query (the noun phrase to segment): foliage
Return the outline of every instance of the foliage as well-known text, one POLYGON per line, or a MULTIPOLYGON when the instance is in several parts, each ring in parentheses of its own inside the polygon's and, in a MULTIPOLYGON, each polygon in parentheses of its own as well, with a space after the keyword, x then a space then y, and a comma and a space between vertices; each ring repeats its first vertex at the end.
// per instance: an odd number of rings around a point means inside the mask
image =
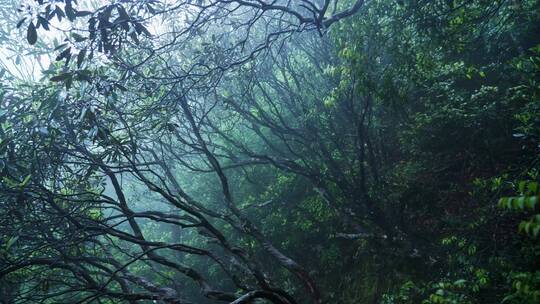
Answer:
POLYGON ((536 303, 540 301, 539 237, 540 61, 540 1, 273 1, 129 1, 93 3, 36 0, 22 3, 18 24, 21 47, 36 57, 51 50, 50 66, 42 70, 40 83, 12 74, 2 78, 0 112, 0 303, 17 303, 349 303, 419 304, 536 303))

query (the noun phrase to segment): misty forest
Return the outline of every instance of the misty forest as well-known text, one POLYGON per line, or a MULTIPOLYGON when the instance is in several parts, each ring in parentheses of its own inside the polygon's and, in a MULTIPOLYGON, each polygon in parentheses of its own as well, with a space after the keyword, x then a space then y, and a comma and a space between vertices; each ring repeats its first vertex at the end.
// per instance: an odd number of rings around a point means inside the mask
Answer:
POLYGON ((212 304, 540 304, 540 0, 0 0, 0 304, 88 304, 212 304))

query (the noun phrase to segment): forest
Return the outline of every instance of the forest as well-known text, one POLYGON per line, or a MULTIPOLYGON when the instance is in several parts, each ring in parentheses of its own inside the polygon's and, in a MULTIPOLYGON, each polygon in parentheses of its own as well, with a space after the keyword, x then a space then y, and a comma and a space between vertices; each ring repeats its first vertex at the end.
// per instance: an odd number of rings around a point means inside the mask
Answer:
POLYGON ((0 304, 216 304, 540 304, 540 0, 0 0, 0 304))

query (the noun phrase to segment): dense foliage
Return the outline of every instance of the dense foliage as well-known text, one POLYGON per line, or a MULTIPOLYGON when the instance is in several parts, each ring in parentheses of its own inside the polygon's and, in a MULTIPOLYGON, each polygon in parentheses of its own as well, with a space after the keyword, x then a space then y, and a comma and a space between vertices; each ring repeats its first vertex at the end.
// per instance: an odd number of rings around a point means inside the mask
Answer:
POLYGON ((5 29, 17 30, 15 39, 8 30, 1 30, 2 52, 13 54, 13 62, 2 61, 0 125, 0 303, 362 303, 405 304, 540 303, 540 34, 540 1, 480 0, 264 1, 260 0, 114 1, 37 0, 23 2, 18 10, 9 0, 1 9, 5 29), (49 67, 28 69, 33 60, 49 67))

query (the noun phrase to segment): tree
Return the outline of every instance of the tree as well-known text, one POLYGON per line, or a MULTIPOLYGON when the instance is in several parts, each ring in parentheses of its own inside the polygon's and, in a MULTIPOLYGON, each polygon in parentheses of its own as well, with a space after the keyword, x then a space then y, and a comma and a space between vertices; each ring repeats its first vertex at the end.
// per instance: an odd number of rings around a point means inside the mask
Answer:
MULTIPOLYGON (((535 300, 535 240, 522 240, 513 231, 523 219, 529 231, 535 216, 507 216, 495 207, 497 198, 515 194, 514 179, 537 183, 533 168, 537 163, 537 46, 538 2, 482 1, 360 1, 352 2, 320 2, 202 1, 188 2, 126 1, 100 4, 38 1, 21 7, 20 36, 37 50, 55 49, 56 58, 39 84, 6 79, 0 111, 0 198, 0 279, 4 302, 83 303, 259 303, 365 303, 483 303, 503 300, 535 300), (521 261, 511 254, 517 249, 528 252, 521 261)), ((512 208, 534 199, 507 199, 512 208)), ((521 196, 536 197, 535 191, 518 190, 521 196)))
POLYGON ((55 26, 51 21, 66 18, 74 25, 57 58, 65 67, 58 65, 46 73, 58 73, 49 80, 65 85, 65 91, 49 85, 38 87, 23 95, 10 87, 3 117, 3 152, 7 159, 3 173, 4 218, 2 239, 7 239, 1 274, 19 287, 15 301, 90 301, 106 299, 134 302, 140 300, 160 300, 171 303, 184 303, 183 294, 161 284, 169 284, 180 274, 192 280, 208 299, 242 304, 261 297, 275 303, 296 303, 290 294, 272 282, 248 253, 230 240, 235 234, 259 243, 280 264, 300 280, 315 303, 320 303, 319 290, 306 270, 272 244, 237 206, 218 156, 209 146, 199 126, 199 106, 191 103, 183 90, 192 85, 194 90, 215 83, 223 72, 246 61, 269 46, 272 41, 305 27, 322 29, 358 10, 362 2, 340 12, 325 18, 329 2, 319 9, 312 3, 301 4, 302 10, 317 13, 312 17, 303 17, 293 6, 252 2, 181 3, 170 7, 156 2, 109 4, 90 11, 81 9, 71 0, 60 5, 37 1, 37 6, 26 5, 21 8, 31 14, 19 22, 18 27, 27 24, 26 37, 30 44, 36 43, 40 29, 48 30, 55 26), (212 47, 225 43, 233 46, 219 51, 227 57, 209 59, 204 63, 198 54, 187 60, 188 72, 176 77, 174 68, 156 69, 167 47, 177 49, 183 45, 174 41, 193 40, 187 49, 194 53, 209 27, 215 27, 215 16, 239 26, 233 36, 221 34, 212 47), (210 209, 186 192, 174 173, 182 167, 196 171, 193 164, 206 165, 215 173, 221 189, 220 202, 216 208, 210 209), (192 245, 146 238, 143 226, 161 222, 181 230, 194 230, 205 238, 192 245), (194 255, 219 267, 220 276, 228 278, 216 287, 195 267, 173 260, 175 256, 185 260, 185 255, 194 255), (136 211, 125 189, 124 178, 146 190, 151 199, 162 205, 145 211, 136 211), (193 22, 187 21, 184 28, 153 36, 143 23, 145 19, 161 17, 166 22, 172 18, 196 18, 193 22), (249 38, 251 29, 257 27, 262 14, 281 15, 284 27, 275 32, 273 21, 262 23, 269 29, 261 44, 249 38), (170 72, 171 84, 152 73, 159 70, 170 72), (143 94, 126 92, 126 87, 143 86, 143 94), (88 26, 87 36, 77 33, 79 23, 88 26), (102 65, 108 61, 118 68, 109 72, 102 65), (43 275, 29 279, 25 274, 41 271, 43 275), (121 48, 122 43, 133 42, 133 49, 121 48), (223 234, 223 226, 233 230, 230 237, 223 234), (148 268, 161 275, 142 275, 148 268), (173 43, 162 44, 163 37, 174 39, 173 43), (90 62, 99 54, 103 63, 90 62), (254 48, 248 52, 244 51, 246 43, 254 48), (53 275, 63 279, 51 282, 53 275), (297 24, 286 24, 291 17, 297 24), (167 148, 175 153, 164 153, 167 148), (141 35, 149 38, 142 42, 141 35))

